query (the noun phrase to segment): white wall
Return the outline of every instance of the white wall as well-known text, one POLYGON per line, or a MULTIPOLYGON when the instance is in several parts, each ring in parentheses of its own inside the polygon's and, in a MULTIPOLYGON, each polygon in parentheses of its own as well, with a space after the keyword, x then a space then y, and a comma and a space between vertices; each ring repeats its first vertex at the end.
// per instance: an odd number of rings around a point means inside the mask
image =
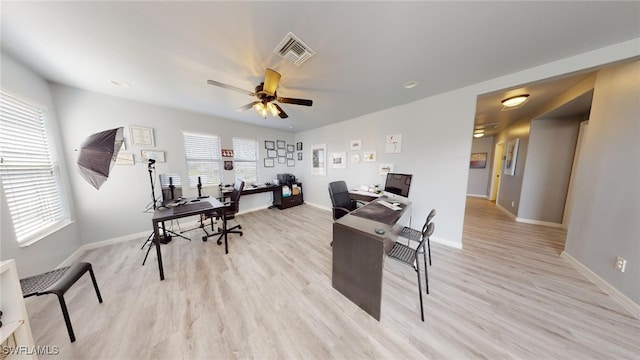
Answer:
POLYGON ((469 168, 469 176, 467 188, 467 194, 470 195, 487 197, 489 193, 489 182, 491 178, 490 175, 492 171, 493 149, 493 137, 484 137, 480 138, 474 138, 472 141, 471 153, 486 153, 487 157, 486 168, 469 168))
MULTIPOLYGON (((147 164, 140 162, 140 147, 131 145, 128 125, 135 125, 154 128, 155 150, 165 151, 167 163, 156 163, 157 174, 180 172, 186 183, 187 177, 182 132, 187 131, 215 134, 220 135, 223 148, 232 148, 232 137, 254 138, 259 144, 259 180, 266 181, 273 179, 278 172, 295 172, 295 168, 278 165, 273 168, 263 169, 264 140, 283 140, 292 144, 293 134, 199 114, 167 108, 81 90, 61 85, 52 85, 53 97, 57 106, 60 125, 64 140, 64 153, 69 163, 74 164, 78 154, 77 150, 88 135, 111 128, 125 126, 126 152, 133 153, 136 159, 136 165, 115 165, 106 183, 97 191, 74 170, 70 173, 71 186, 75 194, 82 243, 91 243, 151 230, 151 214, 142 212, 151 201, 151 188, 147 164)), ((271 193, 266 193, 242 197, 239 211, 267 207, 271 202, 271 193)), ((224 171, 223 183, 234 183, 234 172, 224 171)), ((185 183, 183 190, 184 196, 196 196, 196 188, 188 189, 185 183)), ((217 188, 204 189, 205 194, 217 195, 217 188)), ((159 185, 156 180, 155 196, 160 197, 159 185)))
POLYGON ((640 304, 640 213, 640 141, 640 61, 599 72, 596 81, 588 130, 581 151, 575 185, 574 204, 567 236, 565 251, 636 303, 640 304), (617 255, 628 261, 625 273, 617 272, 613 266, 617 255))
MULTIPOLYGON (((20 277, 24 277, 53 269, 76 250, 81 244, 79 233, 79 223, 75 222, 27 247, 20 247, 16 239, 4 192, 0 189, 0 217, 1 221, 0 236, 0 256, 2 260, 15 259, 20 277)), ((2 89, 39 104, 47 109, 50 124, 52 127, 53 137, 59 148, 59 161, 64 183, 68 197, 72 220, 74 217, 73 194, 69 187, 68 168, 61 149, 62 142, 56 119, 56 108, 52 100, 49 84, 41 77, 3 52, 1 58, 2 64, 1 69, 2 89)))
POLYGON ((384 184, 385 176, 378 173, 379 164, 392 163, 394 172, 413 174, 409 198, 413 202, 412 221, 421 225, 431 209, 436 208, 438 213, 435 240, 447 242, 454 246, 461 246, 462 226, 464 215, 465 199, 475 104, 475 96, 468 90, 462 90, 442 94, 401 106, 370 114, 351 120, 296 134, 296 141, 303 141, 305 148, 305 159, 302 178, 305 185, 305 201, 328 208, 330 204, 327 187, 329 182, 336 180, 345 180, 350 188, 363 184, 384 184), (362 154, 366 151, 376 151, 377 161, 372 163, 363 161, 356 165, 348 163, 346 169, 327 169, 327 176, 310 176, 310 146, 319 143, 326 143, 329 156, 335 152, 347 152, 347 160, 354 153, 362 154), (385 153, 386 135, 402 134, 401 153, 385 153), (362 140, 362 151, 349 151, 351 140, 362 140))
POLYGON ((577 138, 581 118, 573 118, 569 119, 540 119, 532 121, 530 138, 518 213, 519 218, 558 224, 562 222, 577 138))

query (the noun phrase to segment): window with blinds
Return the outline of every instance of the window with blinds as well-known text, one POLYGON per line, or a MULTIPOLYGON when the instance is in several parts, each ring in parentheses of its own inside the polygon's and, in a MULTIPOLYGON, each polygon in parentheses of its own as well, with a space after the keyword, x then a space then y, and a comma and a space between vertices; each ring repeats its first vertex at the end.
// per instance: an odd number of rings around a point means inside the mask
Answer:
POLYGON ((235 176, 236 180, 241 179, 245 181, 245 183, 256 183, 258 175, 257 170, 258 148, 257 141, 249 139, 237 138, 233 138, 234 162, 235 176))
POLYGON ((0 178, 12 221, 17 241, 25 245, 36 241, 70 222, 70 217, 66 197, 64 193, 53 140, 49 133, 46 110, 28 101, 0 90, 0 178))
POLYGON ((197 133, 183 132, 185 156, 187 166, 188 182, 189 187, 194 188, 197 186, 199 176, 203 187, 218 186, 221 182, 221 150, 219 137, 215 135, 201 134, 197 133))

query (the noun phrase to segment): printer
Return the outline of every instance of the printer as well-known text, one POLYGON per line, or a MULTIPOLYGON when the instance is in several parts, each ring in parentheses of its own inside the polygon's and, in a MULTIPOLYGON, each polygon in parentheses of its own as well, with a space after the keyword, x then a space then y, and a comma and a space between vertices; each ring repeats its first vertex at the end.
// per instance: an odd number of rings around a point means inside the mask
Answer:
POLYGON ((280 173, 282 174, 277 174, 277 178, 280 185, 290 185, 296 183, 296 179, 295 175, 287 173, 280 173))

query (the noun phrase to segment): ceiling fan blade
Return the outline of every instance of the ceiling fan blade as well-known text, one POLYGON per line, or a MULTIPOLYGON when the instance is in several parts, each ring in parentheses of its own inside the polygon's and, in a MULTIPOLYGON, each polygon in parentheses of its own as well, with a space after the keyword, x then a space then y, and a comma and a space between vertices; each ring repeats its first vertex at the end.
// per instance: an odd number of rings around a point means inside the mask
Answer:
POLYGON ((274 103, 273 104, 279 112, 278 116, 283 119, 288 118, 288 116, 278 104, 274 103))
POLYGON ((246 90, 230 85, 222 83, 212 80, 207 80, 207 83, 211 85, 217 86, 231 90, 237 91, 252 96, 256 95, 255 94, 246 90))
POLYGON ((278 87, 281 76, 279 73, 271 69, 267 68, 266 70, 263 91, 270 95, 274 95, 277 88, 278 87))
POLYGON ((245 111, 251 108, 256 104, 262 102, 260 101, 255 101, 253 102, 248 104, 240 107, 234 110, 241 112, 239 111, 245 111))
POLYGON ((308 106, 312 106, 313 102, 314 101, 306 99, 286 98, 282 97, 278 97, 277 100, 278 102, 292 104, 308 106))

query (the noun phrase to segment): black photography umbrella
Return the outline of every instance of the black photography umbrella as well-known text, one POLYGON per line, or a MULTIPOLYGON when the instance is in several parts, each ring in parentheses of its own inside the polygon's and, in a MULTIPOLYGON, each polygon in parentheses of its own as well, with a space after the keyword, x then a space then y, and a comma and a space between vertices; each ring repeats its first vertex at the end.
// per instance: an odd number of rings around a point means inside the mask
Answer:
POLYGON ((123 127, 119 127, 94 134, 88 137, 80 148, 80 153, 77 162, 80 174, 86 180, 97 189, 107 180, 110 171, 115 162, 118 153, 124 140, 123 135, 123 127))

